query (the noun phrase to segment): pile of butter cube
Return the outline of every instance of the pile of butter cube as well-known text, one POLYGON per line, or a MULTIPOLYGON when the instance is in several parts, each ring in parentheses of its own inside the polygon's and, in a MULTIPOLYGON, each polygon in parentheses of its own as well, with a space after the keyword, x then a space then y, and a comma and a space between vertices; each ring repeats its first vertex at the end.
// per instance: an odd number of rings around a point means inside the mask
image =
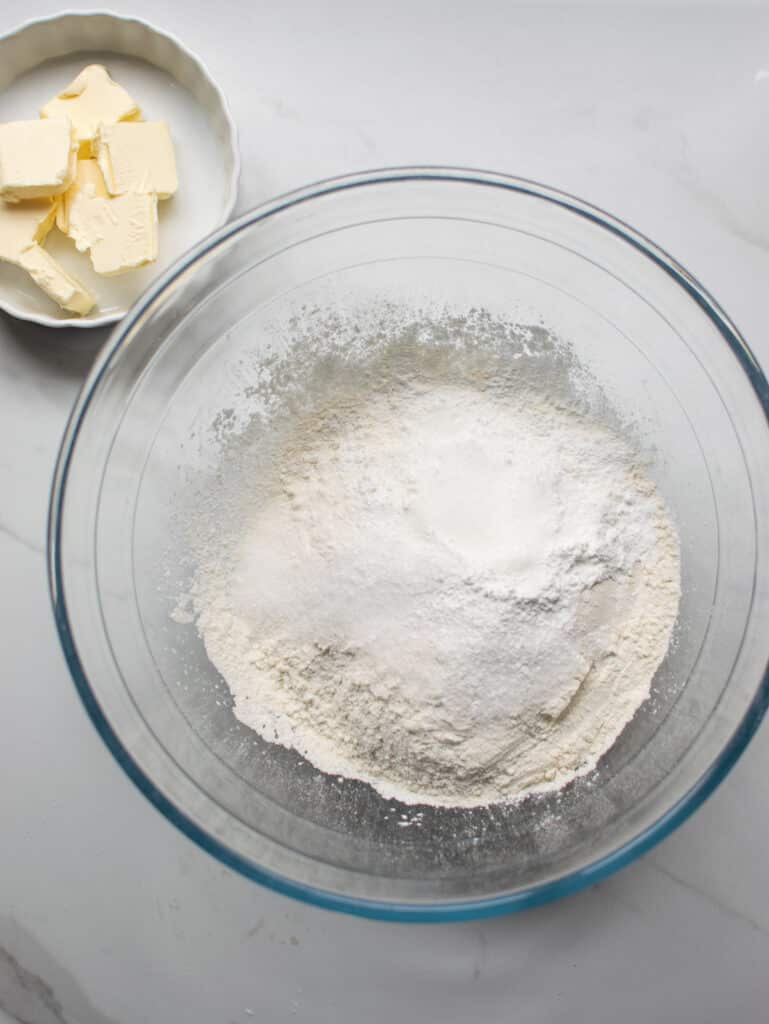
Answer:
POLYGON ((88 252, 95 272, 113 276, 153 262, 158 254, 158 202, 173 195, 178 185, 174 148, 167 125, 162 121, 143 121, 138 105, 101 65, 89 65, 63 91, 42 108, 40 119, 0 124, 0 259, 21 267, 61 309, 83 316, 95 307, 97 299, 53 258, 43 245, 54 226, 72 240, 79 251, 88 252))

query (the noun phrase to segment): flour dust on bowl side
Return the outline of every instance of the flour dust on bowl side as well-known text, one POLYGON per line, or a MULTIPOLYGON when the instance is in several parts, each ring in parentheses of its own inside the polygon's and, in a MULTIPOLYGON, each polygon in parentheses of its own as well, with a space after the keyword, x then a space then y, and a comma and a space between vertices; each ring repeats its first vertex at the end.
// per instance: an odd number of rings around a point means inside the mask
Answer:
POLYGON ((540 902, 582 886, 627 862, 685 818, 727 772, 757 725, 767 702, 767 554, 757 528, 769 509, 767 385, 743 340, 714 301, 673 261, 623 224, 571 197, 519 180, 473 172, 417 169, 369 174, 325 183, 258 208, 193 251, 144 298, 113 336, 84 389, 64 442, 52 499, 50 560, 56 618, 75 681, 102 736, 134 780, 174 823, 225 863, 280 890, 328 906, 378 917, 431 920, 479 916, 540 902))

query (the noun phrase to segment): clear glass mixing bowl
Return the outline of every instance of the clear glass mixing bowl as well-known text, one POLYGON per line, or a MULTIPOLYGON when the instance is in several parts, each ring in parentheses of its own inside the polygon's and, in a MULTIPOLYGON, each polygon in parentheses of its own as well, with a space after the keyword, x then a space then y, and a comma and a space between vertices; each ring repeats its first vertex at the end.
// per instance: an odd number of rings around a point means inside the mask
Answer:
POLYGON ((621 867, 670 832, 715 788, 744 748, 767 706, 769 640, 769 446, 767 381, 733 323, 684 268, 626 225, 568 195, 523 180, 462 170, 402 169, 327 181, 262 206, 207 239, 157 282, 114 332, 85 384, 64 438, 53 490, 50 523, 50 577, 56 621, 75 683, 100 734, 125 771, 168 818, 210 853, 251 878, 317 904, 376 917, 406 920, 460 920, 527 906, 573 891, 621 867), (509 807, 468 810, 397 807, 363 784, 323 776, 294 753, 266 743, 234 719, 226 686, 206 658, 193 626, 170 619, 172 585, 190 569, 174 546, 185 480, 218 458, 212 422, 228 420, 245 373, 269 356, 273 322, 291 322, 292 309, 348 309, 369 299, 397 303, 408 293, 501 317, 533 317, 567 342, 643 438, 657 482, 675 515, 682 542, 683 593, 676 640, 655 679, 653 694, 594 773, 557 795, 536 796, 509 807))

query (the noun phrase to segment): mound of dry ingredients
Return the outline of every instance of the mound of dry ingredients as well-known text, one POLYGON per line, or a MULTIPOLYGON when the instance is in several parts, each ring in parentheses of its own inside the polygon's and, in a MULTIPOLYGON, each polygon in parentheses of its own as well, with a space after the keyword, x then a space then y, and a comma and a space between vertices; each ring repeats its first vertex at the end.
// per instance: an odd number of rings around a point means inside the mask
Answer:
POLYGON ((607 427, 536 395, 506 397, 485 389, 437 384, 380 394, 353 410, 326 405, 303 423, 282 447, 274 486, 253 512, 228 566, 220 559, 221 545, 215 538, 199 564, 193 602, 200 636, 234 695, 236 717, 267 739, 294 748, 324 771, 370 782, 385 798, 465 807, 514 799, 528 792, 553 790, 593 768, 650 693, 651 680, 668 647, 680 597, 679 544, 668 510, 627 443, 607 427))

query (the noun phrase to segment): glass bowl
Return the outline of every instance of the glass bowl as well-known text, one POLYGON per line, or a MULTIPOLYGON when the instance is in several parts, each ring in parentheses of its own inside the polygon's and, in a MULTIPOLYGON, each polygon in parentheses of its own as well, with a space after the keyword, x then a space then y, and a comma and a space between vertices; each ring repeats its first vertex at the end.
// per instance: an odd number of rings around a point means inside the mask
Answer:
POLYGON ((524 180, 473 171, 419 168, 374 172, 322 183, 265 204, 206 239, 153 286, 116 329, 84 385, 63 441, 52 494, 49 549, 51 586, 57 626, 75 684, 100 734, 125 771, 169 820, 221 861, 255 880, 316 904, 384 919, 439 920, 480 917, 536 904, 583 887, 628 863, 684 820, 717 785, 743 750, 767 706, 769 642, 769 559, 764 527, 769 517, 769 389, 756 360, 723 310, 681 266, 630 227, 578 199, 524 180), (189 572, 178 523, 194 513, 194 481, 216 478, 222 433, 287 331, 319 314, 349 324, 368 302, 396 310, 408 303, 470 311, 562 339, 639 436, 653 475, 679 525, 682 553, 682 598, 675 640, 654 681, 653 693, 594 772, 556 794, 532 796, 512 805, 474 809, 406 807, 380 797, 370 786, 321 774, 294 752, 265 742, 235 719, 226 685, 207 659, 193 625, 174 613, 174 596, 189 572))

